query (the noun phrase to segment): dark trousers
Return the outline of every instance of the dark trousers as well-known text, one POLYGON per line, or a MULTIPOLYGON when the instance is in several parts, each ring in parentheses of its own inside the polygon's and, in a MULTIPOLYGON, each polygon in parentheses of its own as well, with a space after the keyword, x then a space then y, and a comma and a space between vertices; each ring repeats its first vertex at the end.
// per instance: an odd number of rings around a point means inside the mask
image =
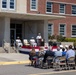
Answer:
POLYGON ((54 57, 54 52, 53 52, 49 50, 50 51, 46 51, 46 53, 45 53, 43 62, 46 63, 46 60, 48 56, 54 57))

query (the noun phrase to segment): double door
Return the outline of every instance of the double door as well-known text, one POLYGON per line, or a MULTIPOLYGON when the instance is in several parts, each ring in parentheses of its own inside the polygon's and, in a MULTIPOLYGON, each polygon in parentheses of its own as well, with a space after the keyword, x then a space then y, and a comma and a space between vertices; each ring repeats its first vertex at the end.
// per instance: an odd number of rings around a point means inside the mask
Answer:
POLYGON ((13 46, 15 41, 17 38, 17 37, 21 37, 19 38, 22 39, 22 24, 11 24, 10 27, 10 34, 11 46, 13 46))

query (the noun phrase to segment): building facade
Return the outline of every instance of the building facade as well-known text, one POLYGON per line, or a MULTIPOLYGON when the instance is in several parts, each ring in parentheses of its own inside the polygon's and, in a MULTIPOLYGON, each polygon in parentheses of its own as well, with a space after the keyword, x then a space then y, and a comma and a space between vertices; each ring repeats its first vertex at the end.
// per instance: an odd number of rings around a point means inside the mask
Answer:
MULTIPOLYGON (((67 32, 67 34, 68 32, 67 37, 70 37, 70 33, 69 30, 70 30, 69 26, 72 26, 70 25, 68 26, 66 23, 66 22, 69 23, 66 20, 69 19, 68 16, 72 18, 74 18, 76 17, 69 14, 70 13, 71 13, 70 9, 72 4, 74 4, 74 10, 75 8, 75 2, 73 3, 70 2, 69 6, 67 6, 67 10, 68 9, 66 12, 68 13, 65 18, 65 14, 63 14, 63 10, 60 15, 59 11, 57 10, 59 6, 60 5, 58 5, 60 1, 54 0, 56 1, 52 0, 54 1, 50 0, 0 0, 0 46, 2 46, 3 42, 8 43, 10 46, 10 43, 13 41, 14 42, 18 36, 19 37, 22 39, 28 39, 28 40, 32 37, 36 38, 37 34, 40 33, 41 33, 42 37, 44 38, 47 43, 48 41, 48 33, 52 34, 50 35, 54 34, 58 34, 58 29, 59 31, 58 27, 60 23, 61 24, 60 28, 62 28, 63 26, 63 34, 64 32, 64 28, 65 30, 66 26, 69 28, 67 32), (62 20, 63 18, 64 20, 62 20)), ((63 6, 66 4, 63 4, 67 2, 64 2, 66 0, 62 0, 63 2, 61 2, 62 6, 61 4, 61 9, 62 11, 63 9, 63 6)), ((74 22, 75 22, 75 18, 72 22, 74 23, 71 24, 75 24, 74 22)), ((73 28, 75 28, 75 25, 74 26, 73 28)), ((70 22, 72 21, 68 21, 70 22)), ((61 29, 60 31, 61 31, 62 31, 61 29)), ((60 32, 61 34, 62 32, 60 32)), ((70 0, 67 0, 68 1, 70 0)), ((68 2, 67 3, 68 5, 68 2)))
MULTIPOLYGON (((52 6, 50 8, 51 10, 52 11, 48 11, 48 14, 57 15, 61 16, 59 15, 64 15, 66 18, 58 20, 56 20, 50 21, 49 19, 48 26, 50 29, 49 28, 49 33, 52 35, 63 35, 64 37, 71 38, 69 37, 73 38, 76 37, 76 1, 75 0, 71 1, 73 0, 46 0, 49 2, 46 4, 50 3, 48 4, 52 6)), ((48 5, 47 7, 49 7, 48 5)))

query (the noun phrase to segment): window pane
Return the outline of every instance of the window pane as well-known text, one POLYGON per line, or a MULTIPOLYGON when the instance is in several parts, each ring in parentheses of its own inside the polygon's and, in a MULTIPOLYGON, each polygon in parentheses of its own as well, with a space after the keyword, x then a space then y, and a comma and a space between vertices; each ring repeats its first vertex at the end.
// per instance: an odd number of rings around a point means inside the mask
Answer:
POLYGON ((60 4, 60 13, 65 13, 65 4, 60 4))
POLYGON ((14 9, 14 0, 10 0, 10 9, 14 9))
POLYGON ((2 8, 7 8, 7 0, 2 0, 2 8))
POLYGON ((52 12, 52 3, 51 2, 47 2, 47 12, 52 12))
POLYGON ((59 30, 60 34, 61 35, 65 35, 65 24, 60 24, 60 32, 59 30))
POLYGON ((31 9, 36 9, 37 8, 36 1, 38 0, 31 0, 31 9))
POLYGON ((52 30, 53 32, 52 28, 52 24, 48 24, 48 34, 51 35, 52 35, 52 30))
POLYGON ((76 14, 76 5, 72 5, 72 14, 76 14))
POLYGON ((76 35, 76 25, 72 25, 72 35, 76 35))

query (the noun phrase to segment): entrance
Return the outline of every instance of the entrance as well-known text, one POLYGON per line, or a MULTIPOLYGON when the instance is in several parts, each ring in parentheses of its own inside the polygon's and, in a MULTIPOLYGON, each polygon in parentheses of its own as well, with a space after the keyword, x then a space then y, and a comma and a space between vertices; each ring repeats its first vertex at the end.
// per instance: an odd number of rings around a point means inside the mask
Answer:
POLYGON ((10 33, 11 42, 11 46, 15 45, 14 44, 14 40, 16 39, 16 30, 15 29, 11 29, 10 31, 11 35, 10 33))
POLYGON ((10 34, 11 46, 13 46, 15 41, 17 38, 18 36, 21 40, 22 38, 22 24, 12 23, 10 25, 10 34))

